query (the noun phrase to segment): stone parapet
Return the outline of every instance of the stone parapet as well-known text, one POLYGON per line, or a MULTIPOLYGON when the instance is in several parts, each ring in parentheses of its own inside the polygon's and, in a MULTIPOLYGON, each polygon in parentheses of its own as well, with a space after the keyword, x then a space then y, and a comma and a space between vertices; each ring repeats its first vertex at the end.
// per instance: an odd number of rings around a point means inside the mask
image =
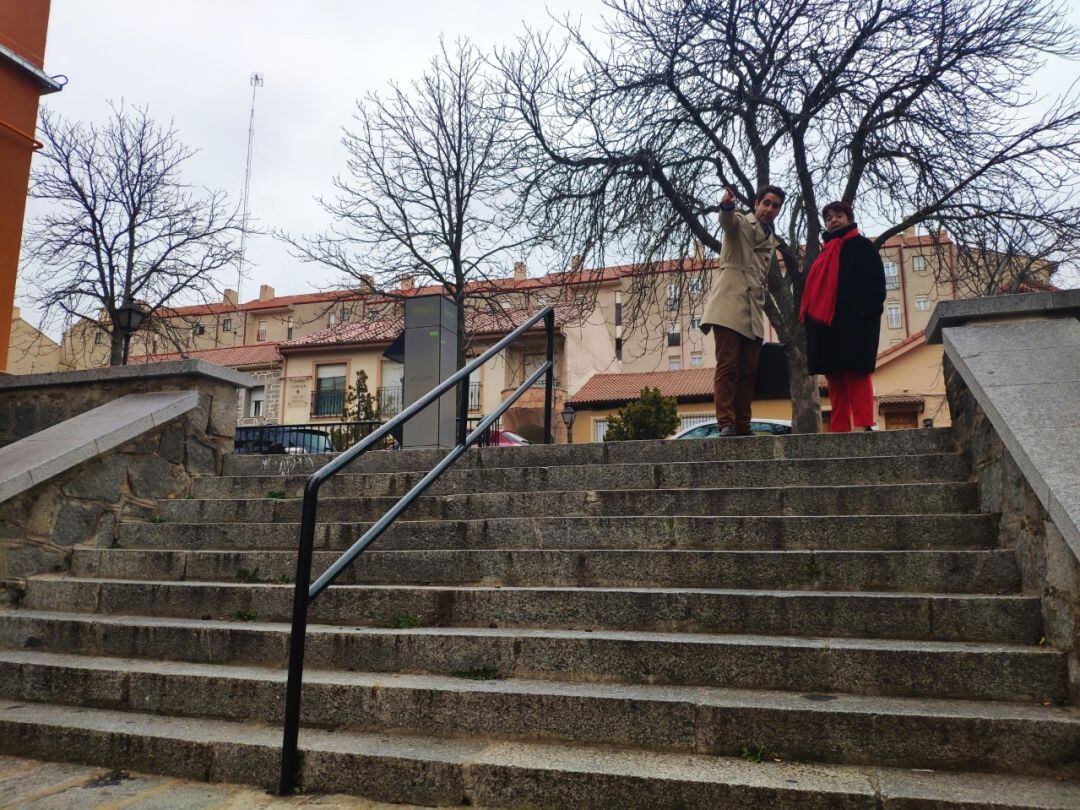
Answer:
MULTIPOLYGON (((48 449, 47 465, 28 472, 32 486, 11 485, 12 496, 0 503, 0 602, 17 600, 27 578, 36 574, 67 569, 75 544, 106 548, 115 543, 118 523, 124 518, 155 520, 158 500, 186 496, 195 477, 220 474, 226 455, 232 452, 236 417, 237 388, 252 384, 248 376, 199 361, 176 362, 80 372, 0 378, 0 444, 17 457, 39 451, 50 442, 22 441, 48 430, 64 432, 62 423, 77 424, 91 410, 108 406, 129 395, 162 392, 190 392, 196 396, 183 398, 183 412, 173 418, 163 411, 154 419, 142 414, 137 424, 116 442, 101 444, 68 440, 48 449), (70 456, 76 444, 91 448, 77 459, 70 456)), ((125 427, 110 425, 111 437, 125 427)))
MULTIPOLYGON (((944 374, 957 444, 967 455, 979 484, 980 509, 1001 515, 999 545, 1016 550, 1025 591, 1041 596, 1045 638, 1051 645, 1068 653, 1070 687, 1074 701, 1080 698, 1080 462, 1080 414, 1080 322, 1061 306, 1052 307, 1041 319, 1037 308, 1010 303, 994 308, 993 299, 968 313, 962 325, 946 326, 940 330, 945 347, 944 374), (973 315, 980 308, 985 318, 973 315)), ((1074 313, 1080 314, 1080 294, 1073 296, 1078 306, 1074 313)), ((1032 299, 1040 296, 1013 296, 1032 299)))

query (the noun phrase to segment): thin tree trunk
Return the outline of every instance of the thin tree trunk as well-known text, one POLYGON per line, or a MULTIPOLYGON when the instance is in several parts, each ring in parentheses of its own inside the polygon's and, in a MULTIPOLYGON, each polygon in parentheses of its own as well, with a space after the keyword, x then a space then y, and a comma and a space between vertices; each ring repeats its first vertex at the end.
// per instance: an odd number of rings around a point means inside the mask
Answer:
POLYGON ((809 375, 807 369, 807 358, 805 346, 804 329, 800 323, 793 338, 786 343, 786 350, 789 378, 789 388, 792 406, 792 429, 794 433, 817 433, 821 431, 821 412, 819 392, 816 375, 809 375))
POLYGON ((124 338, 123 333, 119 330, 114 330, 110 335, 110 366, 119 366, 123 364, 123 356, 124 338))

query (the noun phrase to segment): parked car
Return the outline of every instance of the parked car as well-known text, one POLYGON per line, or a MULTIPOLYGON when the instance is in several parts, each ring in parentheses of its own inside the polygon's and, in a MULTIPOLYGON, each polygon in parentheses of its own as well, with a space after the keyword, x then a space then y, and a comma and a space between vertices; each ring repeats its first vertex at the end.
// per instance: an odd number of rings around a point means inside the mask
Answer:
MULTIPOLYGON (((751 432, 756 435, 783 435, 792 433, 790 420, 759 419, 751 421, 751 432)), ((715 420, 699 424, 683 430, 675 434, 671 439, 697 439, 715 437, 719 435, 719 428, 715 420)))
POLYGON ((331 453, 336 451, 330 435, 326 430, 304 427, 279 426, 237 427, 234 440, 235 452, 242 454, 298 454, 331 453))

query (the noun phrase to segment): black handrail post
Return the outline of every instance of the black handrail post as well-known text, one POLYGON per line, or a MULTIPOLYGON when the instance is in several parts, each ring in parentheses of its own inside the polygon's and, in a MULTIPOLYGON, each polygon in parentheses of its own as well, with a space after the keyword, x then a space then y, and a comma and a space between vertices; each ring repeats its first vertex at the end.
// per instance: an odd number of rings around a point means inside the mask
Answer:
POLYGON ((314 475, 306 485, 302 507, 298 557, 294 593, 284 725, 279 795, 292 795, 299 775, 299 756, 298 745, 306 632, 308 618, 309 596, 318 495, 322 480, 314 475))
POLYGON ((549 444, 553 443, 552 423, 554 377, 554 337, 555 315, 554 309, 550 309, 544 317, 546 333, 546 358, 548 366, 545 378, 544 429, 544 443, 549 444))
POLYGON ((469 379, 470 375, 466 374, 462 379, 460 383, 458 403, 458 413, 456 439, 458 445, 464 444, 468 431, 467 423, 469 407, 469 379))

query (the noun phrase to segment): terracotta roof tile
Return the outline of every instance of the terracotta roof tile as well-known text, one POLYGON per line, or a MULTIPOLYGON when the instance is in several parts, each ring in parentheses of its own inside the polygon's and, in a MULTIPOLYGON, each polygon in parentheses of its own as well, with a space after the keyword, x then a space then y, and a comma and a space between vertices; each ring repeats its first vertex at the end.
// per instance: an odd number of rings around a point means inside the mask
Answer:
POLYGON ((232 368, 273 365, 280 362, 281 358, 275 343, 265 343, 238 347, 224 347, 215 349, 193 350, 161 354, 142 355, 130 358, 130 364, 138 364, 183 359, 202 359, 214 364, 232 368))
POLYGON ((570 398, 569 403, 574 406, 605 404, 618 404, 639 398, 642 388, 660 388, 661 394, 682 399, 712 397, 714 370, 711 366, 673 371, 595 374, 570 398))

